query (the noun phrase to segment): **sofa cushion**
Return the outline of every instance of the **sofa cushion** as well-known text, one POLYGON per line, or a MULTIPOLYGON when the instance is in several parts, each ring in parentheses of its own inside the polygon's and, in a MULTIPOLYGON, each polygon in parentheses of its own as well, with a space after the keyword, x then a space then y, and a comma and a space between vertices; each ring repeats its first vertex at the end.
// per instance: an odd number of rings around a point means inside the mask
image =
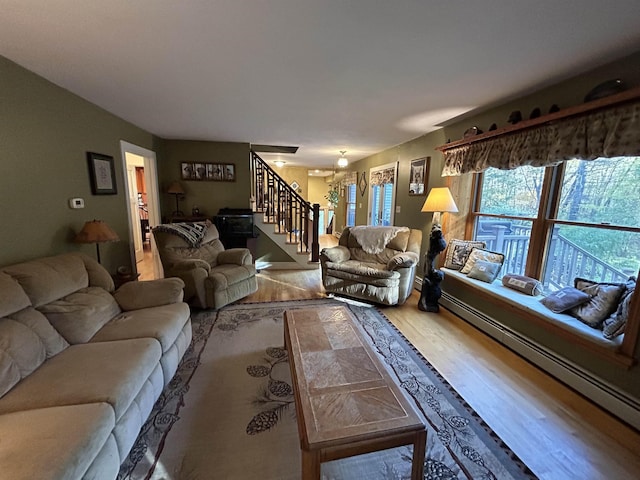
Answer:
POLYGON ((589 301, 590 295, 574 287, 564 287, 552 293, 540 300, 541 303, 550 310, 555 313, 562 313, 589 301))
POLYGON ((594 328, 601 328, 603 321, 613 313, 617 309, 620 299, 627 288, 625 283, 601 283, 577 277, 574 281, 574 287, 586 293, 590 296, 589 301, 572 308, 569 313, 581 321, 594 328))
POLYGON ((485 248, 486 244, 482 241, 471 241, 456 239, 452 239, 449 244, 445 256, 444 267, 456 270, 459 270, 463 268, 473 248, 485 248))
POLYGON ((623 295, 616 311, 608 318, 603 323, 603 336, 608 339, 611 339, 624 333, 628 319, 629 319, 631 299, 636 287, 636 281, 634 277, 631 277, 627 283, 627 290, 623 295))
POLYGON ((190 317, 190 311, 187 304, 182 302, 162 306, 124 312, 110 321, 92 338, 90 342, 101 342, 137 338, 154 338, 159 341, 163 354, 174 344, 190 317))
POLYGON ((28 376, 46 360, 46 351, 44 345, 34 331, 18 322, 8 318, 0 318, 0 397, 4 395, 9 391, 22 379, 28 376))
POLYGON ((3 268, 2 271, 14 278, 23 288, 35 308, 66 296, 78 290, 89 286, 89 277, 82 258, 79 254, 70 253, 56 256, 43 258, 3 268))
POLYGON ((3 317, 15 312, 23 309, 31 305, 31 301, 23 289, 17 281, 6 273, 0 272, 0 317, 3 317))
POLYGON ((2 468, 1 478, 9 479, 34 479, 43 480, 78 479, 82 477, 108 440, 115 423, 113 409, 106 403, 93 403, 80 405, 64 406, 22 411, 0 415, 0 439, 10 439, 10 441, 0 441, 0 464, 2 468))
POLYGON ((121 308, 126 311, 155 307, 182 301, 184 294, 184 290, 185 283, 181 278, 174 277, 149 281, 135 282, 128 282, 123 285, 115 292, 114 297, 121 308))
POLYGON ((489 262, 502 264, 504 261, 504 254, 497 252, 493 252, 479 248, 475 247, 471 251, 464 266, 460 271, 460 272, 464 274, 468 274, 473 268, 476 262, 480 260, 489 262))
POLYGON ((468 275, 471 278, 477 279, 483 281, 487 283, 492 283, 497 277, 502 266, 502 263, 497 263, 481 260, 477 260, 468 275))
POLYGON ((12 388, 0 401, 0 414, 47 407, 103 402, 112 405, 117 422, 129 407, 147 380, 158 366, 161 355, 160 345, 156 340, 147 338, 73 345, 44 363, 36 370, 12 388))
POLYGON ((31 307, 27 308, 8 317, 30 328, 39 338, 45 347, 47 359, 59 353, 70 345, 51 324, 45 316, 40 312, 31 307))
POLYGON ((543 287, 540 281, 536 279, 527 276, 507 273, 509 274, 504 275, 502 279, 502 284, 506 287, 533 296, 542 295, 543 287))
POLYGON ((221 264, 212 269, 206 281, 208 285, 212 286, 214 291, 217 291, 226 289, 231 285, 243 282, 252 276, 255 276, 255 265, 243 265, 241 266, 233 264, 221 264))
POLYGON ((38 308, 70 344, 84 343, 90 340, 100 328, 121 312, 119 305, 110 293, 99 287, 88 287, 79 290, 58 300, 43 305, 38 308))
POLYGON ((327 277, 333 277, 365 285, 370 285, 378 287, 398 287, 401 275, 398 271, 392 271, 386 270, 385 266, 380 264, 366 264, 359 262, 350 260, 345 262, 336 264, 328 262, 326 266, 327 270, 327 277))

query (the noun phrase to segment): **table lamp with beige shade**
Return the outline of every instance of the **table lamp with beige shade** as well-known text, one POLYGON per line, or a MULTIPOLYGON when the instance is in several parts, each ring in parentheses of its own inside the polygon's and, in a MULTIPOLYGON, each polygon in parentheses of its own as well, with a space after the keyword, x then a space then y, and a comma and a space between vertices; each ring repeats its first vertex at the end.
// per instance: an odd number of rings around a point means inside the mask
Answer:
POLYGON ((425 257, 424 273, 420 299, 417 306, 421 310, 431 312, 438 312, 439 308, 438 301, 441 295, 441 291, 440 284, 444 278, 444 272, 435 268, 435 261, 437 257, 447 246, 445 239, 442 232, 441 221, 442 213, 446 212, 457 213, 458 209, 448 187, 434 187, 430 191, 424 204, 421 211, 434 213, 430 238, 429 250, 425 257))
POLYGON ((119 241, 120 239, 116 232, 113 231, 104 221, 98 220, 86 221, 81 231, 74 237, 74 242, 79 243, 96 243, 97 260, 100 264, 100 255, 99 244, 102 243, 119 241))

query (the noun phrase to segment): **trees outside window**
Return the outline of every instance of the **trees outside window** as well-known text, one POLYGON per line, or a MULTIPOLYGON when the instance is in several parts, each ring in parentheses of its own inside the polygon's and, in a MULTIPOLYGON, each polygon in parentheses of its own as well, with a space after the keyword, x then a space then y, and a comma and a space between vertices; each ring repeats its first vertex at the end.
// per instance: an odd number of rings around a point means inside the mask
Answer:
POLYGON ((592 160, 572 160, 555 167, 521 167, 514 170, 499 170, 491 168, 477 176, 475 202, 473 214, 475 239, 487 241, 487 249, 505 253, 505 264, 501 273, 518 273, 540 278, 548 292, 572 284, 575 277, 582 277, 601 282, 622 282, 632 275, 636 275, 640 266, 640 185, 640 157, 618 157, 592 160))

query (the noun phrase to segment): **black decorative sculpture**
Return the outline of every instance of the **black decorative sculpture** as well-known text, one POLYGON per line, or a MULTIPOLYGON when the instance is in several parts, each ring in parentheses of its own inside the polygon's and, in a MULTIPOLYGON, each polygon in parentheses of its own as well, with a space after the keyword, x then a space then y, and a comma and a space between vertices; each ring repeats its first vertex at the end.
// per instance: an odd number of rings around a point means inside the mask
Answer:
POLYGON ((440 284, 444 278, 444 272, 435 268, 435 263, 436 259, 441 252, 445 250, 447 244, 444 238, 440 225, 434 224, 431 231, 430 238, 430 245, 429 250, 425 257, 425 265, 420 299, 418 303, 418 307, 421 311, 434 312, 438 312, 439 308, 438 301, 441 295, 441 289, 440 284))
POLYGON ((447 187, 434 187, 430 191, 421 210, 423 212, 434 212, 429 248, 425 258, 423 280, 420 299, 418 303, 418 308, 423 311, 432 312, 439 312, 438 300, 442 294, 440 284, 444 278, 444 273, 435 267, 435 261, 438 256, 447 246, 440 224, 440 219, 443 212, 457 213, 458 209, 452 196, 451 193, 447 187))

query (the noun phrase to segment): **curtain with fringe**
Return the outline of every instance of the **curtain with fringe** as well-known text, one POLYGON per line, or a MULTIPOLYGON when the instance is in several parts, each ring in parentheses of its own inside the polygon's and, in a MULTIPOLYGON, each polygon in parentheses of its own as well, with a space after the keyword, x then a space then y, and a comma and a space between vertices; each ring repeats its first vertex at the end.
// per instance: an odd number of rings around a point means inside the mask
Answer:
POLYGON ((501 169, 514 169, 521 166, 532 166, 543 167, 556 165, 563 161, 574 159, 592 160, 601 157, 640 156, 640 101, 606 109, 511 133, 452 148, 444 151, 444 167, 442 176, 456 176, 472 172, 481 172, 490 167, 501 169))

